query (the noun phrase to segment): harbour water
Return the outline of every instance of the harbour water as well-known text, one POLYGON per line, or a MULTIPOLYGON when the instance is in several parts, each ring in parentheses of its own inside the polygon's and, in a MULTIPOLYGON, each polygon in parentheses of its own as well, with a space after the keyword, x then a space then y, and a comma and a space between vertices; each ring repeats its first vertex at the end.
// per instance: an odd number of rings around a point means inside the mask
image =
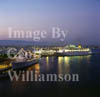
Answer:
POLYGON ((100 54, 94 54, 96 55, 80 56, 70 56, 60 57, 62 56, 56 57, 55 56, 49 57, 44 57, 40 60, 39 64, 36 64, 32 66, 27 69, 29 71, 31 70, 35 71, 36 69, 38 75, 39 74, 79 74, 79 82, 71 82, 73 81, 68 82, 62 81, 64 82, 29 82, 22 82, 21 80, 17 81, 15 81, 11 82, 10 79, 4 79, 0 80, 0 97, 13 96, 14 94, 14 97, 21 96, 26 96, 39 97, 37 96, 44 97, 51 97, 56 95, 58 97, 95 97, 99 97, 100 95, 99 91, 100 87, 100 54))

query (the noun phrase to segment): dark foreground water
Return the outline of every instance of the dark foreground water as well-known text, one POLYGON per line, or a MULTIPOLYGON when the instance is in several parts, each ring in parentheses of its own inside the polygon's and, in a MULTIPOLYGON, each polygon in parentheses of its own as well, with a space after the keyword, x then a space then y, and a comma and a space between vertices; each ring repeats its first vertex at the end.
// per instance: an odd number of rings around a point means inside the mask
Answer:
POLYGON ((36 97, 100 97, 100 55, 98 54, 94 55, 84 56, 63 57, 45 57, 41 59, 40 63, 28 68, 29 71, 32 70, 34 71, 35 69, 37 72, 37 74, 50 74, 48 73, 57 74, 79 74, 79 82, 71 82, 73 81, 67 82, 31 82, 22 82, 20 79, 18 82, 16 81, 11 82, 9 79, 1 80, 0 81, 0 97, 12 96, 16 97, 21 96, 25 97, 23 96, 31 97, 29 96, 36 97))

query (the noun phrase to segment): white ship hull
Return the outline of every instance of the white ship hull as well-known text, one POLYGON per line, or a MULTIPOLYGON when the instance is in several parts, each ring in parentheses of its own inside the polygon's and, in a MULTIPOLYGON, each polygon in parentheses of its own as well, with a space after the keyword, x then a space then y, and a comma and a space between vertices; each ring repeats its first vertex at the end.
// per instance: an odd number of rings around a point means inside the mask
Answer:
POLYGON ((80 56, 87 55, 91 55, 93 53, 89 52, 79 52, 75 51, 77 52, 67 52, 57 53, 57 55, 68 56, 80 56))

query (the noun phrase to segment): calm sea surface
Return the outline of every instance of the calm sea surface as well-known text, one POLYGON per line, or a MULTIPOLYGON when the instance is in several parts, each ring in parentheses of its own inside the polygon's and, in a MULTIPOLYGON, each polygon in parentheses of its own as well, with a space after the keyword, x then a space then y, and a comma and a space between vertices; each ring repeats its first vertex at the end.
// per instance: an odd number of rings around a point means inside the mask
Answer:
POLYGON ((0 81, 0 97, 11 96, 11 95, 15 97, 22 96, 26 96, 39 97, 37 96, 44 97, 48 97, 48 96, 52 97, 56 96, 54 97, 100 97, 100 61, 100 54, 94 54, 96 55, 80 56, 62 57, 43 57, 39 63, 40 64, 37 64, 28 68, 27 70, 37 70, 37 73, 40 74, 50 74, 48 73, 57 74, 79 74, 79 77, 80 81, 78 82, 71 82, 73 81, 67 82, 31 82, 23 82, 19 80, 18 82, 16 81, 11 82, 9 79, 1 80, 0 81))

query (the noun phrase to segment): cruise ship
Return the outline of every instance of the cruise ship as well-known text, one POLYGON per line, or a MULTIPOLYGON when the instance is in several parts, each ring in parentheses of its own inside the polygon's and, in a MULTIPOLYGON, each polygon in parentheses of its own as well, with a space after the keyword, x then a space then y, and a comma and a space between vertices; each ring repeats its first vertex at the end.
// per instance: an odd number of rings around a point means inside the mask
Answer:
POLYGON ((84 48, 80 45, 77 46, 73 45, 69 45, 67 46, 66 46, 62 49, 58 50, 57 53, 58 55, 69 56, 76 56, 87 55, 91 55, 92 53, 90 49, 91 48, 84 48))

